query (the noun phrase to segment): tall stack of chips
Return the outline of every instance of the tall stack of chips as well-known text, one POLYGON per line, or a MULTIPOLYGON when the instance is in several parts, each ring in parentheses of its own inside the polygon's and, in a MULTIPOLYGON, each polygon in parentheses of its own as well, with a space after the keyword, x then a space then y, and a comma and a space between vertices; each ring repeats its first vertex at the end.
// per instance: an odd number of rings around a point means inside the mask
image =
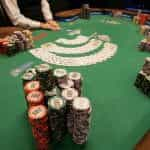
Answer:
POLYGON ((83 19, 90 19, 90 11, 89 4, 83 4, 81 10, 80 17, 83 19))
POLYGON ((150 32, 149 34, 148 32, 147 39, 142 40, 139 45, 139 49, 142 51, 146 51, 150 52, 150 40, 149 42, 150 38, 150 32))
POLYGON ((59 95, 59 89, 56 87, 51 90, 46 90, 44 94, 45 96, 46 107, 48 104, 48 99, 49 99, 55 96, 59 95))
POLYGON ((148 33, 149 31, 150 33, 150 26, 148 25, 141 25, 140 30, 142 34, 147 35, 148 33))
POLYGON ((55 85, 54 85, 53 70, 51 66, 47 64, 41 64, 37 66, 36 65, 37 76, 37 80, 39 80, 41 85, 41 87, 43 91, 48 90, 49 90, 53 89, 55 85))
POLYGON ((32 32, 28 31, 30 30, 26 30, 24 31, 17 31, 13 32, 10 36, 5 37, 5 38, 0 40, 0 54, 5 54, 9 56, 13 55, 17 53, 25 50, 28 49, 32 48, 34 45, 33 46, 33 41, 32 32))
POLYGON ((68 76, 68 78, 74 82, 74 88, 78 91, 79 97, 81 95, 82 89, 82 77, 80 73, 78 72, 70 72, 68 76))
POLYGON ((150 96, 150 58, 149 57, 145 59, 145 64, 144 64, 142 69, 138 74, 135 82, 135 86, 141 90, 142 92, 148 96, 150 96))
POLYGON ((22 31, 26 38, 26 40, 27 46, 26 44, 27 49, 32 48, 34 47, 34 43, 33 39, 32 32, 28 30, 23 30, 25 31, 22 31))
POLYGON ((49 99, 48 102, 48 107, 49 117, 49 121, 51 129, 51 131, 52 139, 58 141, 58 142, 62 140, 63 139, 66 132, 66 117, 65 119, 66 111, 66 101, 60 97, 56 96, 54 97, 49 99))
POLYGON ((40 150, 48 150, 49 148, 49 144, 50 140, 48 122, 48 112, 46 107, 42 105, 37 105, 39 106, 34 106, 30 107, 29 112, 28 110, 28 115, 29 121, 32 127, 32 132, 35 139, 37 145, 37 149, 40 150))
POLYGON ((73 110, 74 120, 73 137, 73 141, 77 144, 85 144, 87 142, 89 129, 90 125, 91 113, 92 108, 90 102, 87 98, 83 97, 77 97, 73 102, 73 110))
POLYGON ((55 79, 56 85, 59 87, 60 84, 67 83, 68 80, 67 75, 67 71, 64 69, 55 69, 53 73, 53 75, 55 79))
POLYGON ((35 80, 36 78, 35 74, 34 74, 31 72, 25 72, 22 77, 22 81, 24 86, 27 82, 35 80))
POLYGON ((26 100, 27 104, 29 120, 31 124, 32 128, 32 132, 34 137, 36 141, 38 150, 48 150, 49 141, 52 139, 58 142, 62 141, 67 132, 69 132, 73 139, 76 144, 84 144, 87 140, 90 123, 90 119, 91 107, 89 100, 80 96, 82 91, 83 77, 79 72, 70 72, 69 75, 65 69, 57 69, 53 70, 53 68, 47 64, 41 64, 36 66, 32 68, 27 69, 22 77, 23 86, 26 100))
POLYGON ((77 96, 78 98, 78 94, 77 90, 76 90, 72 88, 68 88, 70 89, 66 89, 62 91, 62 96, 66 101, 66 106, 67 104, 66 108, 67 107, 66 113, 67 111, 67 117, 66 115, 67 119, 67 127, 68 131, 72 136, 73 130, 73 126, 74 122, 73 117, 73 108, 72 107, 73 101, 77 96))

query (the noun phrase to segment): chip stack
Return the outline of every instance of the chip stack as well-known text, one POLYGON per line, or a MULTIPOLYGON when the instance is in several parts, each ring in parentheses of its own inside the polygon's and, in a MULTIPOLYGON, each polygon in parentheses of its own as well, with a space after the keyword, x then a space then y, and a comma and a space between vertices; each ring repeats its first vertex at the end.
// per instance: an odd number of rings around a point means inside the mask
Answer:
POLYGON ((77 144, 85 144, 87 142, 89 130, 90 127, 91 113, 92 108, 90 102, 87 98, 83 97, 77 97, 73 102, 73 112, 74 120, 73 137, 73 141, 77 144))
POLYGON ((68 80, 67 75, 67 71, 64 69, 55 69, 53 73, 55 80, 57 86, 61 85, 59 84, 67 83, 68 80))
POLYGON ((8 39, 0 39, 0 54, 5 54, 7 51, 7 46, 9 43, 8 39))
POLYGON ((32 32, 28 31, 30 30, 25 30, 23 31, 16 31, 12 33, 12 34, 8 36, 3 39, 0 39, 0 54, 5 54, 9 56, 11 56, 17 53, 33 47, 33 41, 32 32))
POLYGON ((24 33, 20 31, 16 31, 12 34, 16 35, 20 42, 20 46, 19 46, 21 50, 23 50, 27 49, 27 41, 26 37, 24 33))
POLYGON ((45 98, 45 105, 48 106, 48 100, 53 97, 60 95, 60 92, 58 88, 56 87, 55 87, 51 90, 47 90, 44 92, 45 98))
POLYGON ((60 92, 61 91, 65 90, 63 89, 73 88, 74 86, 74 82, 73 81, 68 79, 66 83, 65 82, 60 84, 59 85, 60 92))
POLYGON ((44 105, 45 103, 44 96, 43 92, 39 91, 33 91, 29 93, 26 98, 27 100, 28 107, 30 107, 40 105, 44 105))
POLYGON ((70 89, 66 89, 62 91, 62 96, 66 101, 66 110, 67 108, 66 112, 66 116, 67 122, 66 120, 67 126, 66 124, 68 132, 72 135, 73 131, 73 126, 74 122, 73 115, 73 109, 72 107, 73 101, 77 96, 78 98, 78 94, 77 90, 76 90, 73 88, 68 88, 70 89))
POLYGON ((140 28, 141 33, 145 35, 146 37, 149 31, 150 33, 150 26, 148 25, 142 25, 140 28))
POLYGON ((21 32, 25 35, 26 41, 26 48, 29 49, 34 47, 34 43, 33 39, 32 32, 28 30, 25 30, 21 32))
POLYGON ((66 101, 60 97, 56 96, 54 97, 49 99, 48 102, 48 108, 49 116, 49 120, 51 131, 52 138, 54 141, 58 141, 58 142, 62 141, 66 133, 66 117, 65 119, 66 111, 66 101))
POLYGON ((147 57, 145 60, 145 62, 142 69, 145 74, 146 72, 147 77, 148 76, 150 75, 150 57, 147 57))
POLYGON ((27 73, 33 73, 31 74, 35 75, 36 78, 37 73, 35 68, 29 68, 24 72, 27 73))
POLYGON ((83 19, 90 19, 90 11, 89 4, 83 4, 81 10, 80 17, 83 19))
POLYGON ((34 106, 30 107, 29 112, 28 110, 28 115, 29 121, 32 127, 32 132, 36 142, 37 148, 39 150, 48 150, 49 148, 49 144, 50 140, 48 122, 48 111, 46 107, 42 105, 37 105, 39 106, 34 106))
POLYGON ((83 81, 81 74, 78 72, 70 72, 68 76, 68 78, 74 82, 74 88, 78 91, 79 97, 81 95, 82 91, 82 79, 83 81))
POLYGON ((40 91, 41 87, 40 89, 40 82, 38 81, 29 81, 31 82, 27 82, 24 87, 24 91, 26 95, 31 92, 36 91, 40 91))
POLYGON ((148 38, 141 41, 139 47, 140 50, 142 51, 146 51, 150 52, 150 34, 149 32, 149 37, 148 38))
POLYGON ((36 75, 34 73, 30 72, 25 72, 22 77, 23 87, 27 82, 32 81, 34 81, 36 79, 36 75))
POLYGON ((135 86, 141 90, 145 95, 150 96, 150 59, 148 56, 145 60, 145 64, 144 64, 142 69, 138 74, 135 82, 135 86))
POLYGON ((37 76, 37 80, 39 80, 41 85, 41 87, 43 91, 48 90, 49 90, 53 89, 55 85, 53 75, 53 69, 50 65, 46 64, 41 64, 37 66, 36 65, 37 76))

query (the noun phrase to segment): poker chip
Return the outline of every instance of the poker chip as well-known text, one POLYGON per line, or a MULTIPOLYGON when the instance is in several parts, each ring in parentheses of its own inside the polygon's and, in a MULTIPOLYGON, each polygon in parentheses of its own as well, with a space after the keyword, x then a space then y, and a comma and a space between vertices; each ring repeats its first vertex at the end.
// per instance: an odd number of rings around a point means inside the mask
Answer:
POLYGON ((148 76, 150 75, 150 58, 148 56, 145 60, 145 64, 144 64, 142 69, 145 74, 146 72, 147 77, 148 76))
POLYGON ((66 84, 64 81, 64 83, 60 83, 59 86, 59 87, 61 90, 71 88, 75 87, 74 86, 74 82, 71 80, 67 80, 66 84))
POLYGON ((55 96, 60 95, 60 92, 58 88, 56 87, 51 90, 46 90, 45 93, 45 100, 46 104, 44 105, 48 106, 48 99, 49 99, 55 96))
POLYGON ((74 99, 73 104, 73 108, 78 111, 78 110, 81 111, 89 110, 90 106, 90 102, 87 98, 83 97, 78 97, 74 99))
POLYGON ((78 97, 74 99, 73 104, 73 111, 74 123, 73 134, 72 138, 73 136, 73 141, 77 144, 84 144, 86 143, 88 139, 88 135, 90 126, 91 114, 92 109, 89 99, 88 99, 84 97, 78 97))
POLYGON ((78 91, 79 97, 81 95, 82 87, 82 82, 83 80, 82 75, 78 72, 70 72, 68 76, 70 80, 72 80, 74 83, 74 88, 78 91))
POLYGON ((34 91, 30 92, 27 96, 27 98, 26 98, 28 103, 30 107, 33 106, 40 105, 44 105, 44 94, 42 92, 38 91, 34 91))
POLYGON ((0 49, 1 49, 0 53, 5 54, 9 56, 11 56, 17 53, 33 47, 34 46, 33 43, 34 43, 33 39, 32 34, 31 32, 26 30, 27 31, 16 31, 14 32, 10 35, 6 37, 0 41, 0 49))
POLYGON ((35 79, 35 75, 31 72, 25 72, 22 77, 22 81, 24 86, 27 82, 32 81, 35 79))
POLYGON ((27 73, 31 73, 35 75, 36 77, 37 73, 35 68, 30 68, 25 71, 27 73))
POLYGON ((70 89, 66 89, 62 91, 62 96, 66 101, 66 109, 67 115, 66 113, 67 117, 67 129, 68 131, 72 136, 74 123, 73 112, 72 105, 73 101, 77 96, 78 98, 78 94, 77 90, 76 90, 72 88, 68 88, 70 89))
POLYGON ((42 105, 37 105, 39 106, 33 106, 30 108, 28 113, 29 117, 30 120, 37 121, 43 119, 47 114, 47 108, 46 107, 42 105))
POLYGON ((40 81, 41 87, 43 91, 48 90, 49 90, 53 89, 55 85, 55 81, 53 77, 53 69, 50 65, 46 64, 41 64, 35 67, 37 72, 37 79, 40 81))
POLYGON ((24 90, 26 94, 27 94, 33 91, 39 91, 40 89, 40 85, 39 81, 29 81, 31 82, 27 82, 24 87, 24 90))
POLYGON ((58 141, 62 141, 62 140, 64 137, 66 133, 66 116, 65 118, 66 112, 66 101, 60 97, 56 96, 48 100, 48 107, 49 117, 49 121, 51 129, 52 139, 58 141))
POLYGON ((77 89, 76 91, 74 88, 69 88, 64 90, 63 90, 61 95, 62 95, 63 98, 67 100, 67 102, 74 100, 74 97, 75 99, 78 95, 77 89))
POLYGON ((62 83, 66 83, 67 81, 67 71, 64 69, 55 69, 53 74, 55 78, 57 85, 58 85, 62 83))
POLYGON ((44 150, 42 149, 48 150, 49 146, 50 138, 48 123, 48 112, 47 108, 43 105, 39 105, 35 106, 31 106, 28 111, 28 117, 30 122, 32 126, 32 133, 35 139, 37 146, 37 148, 40 150, 44 150))

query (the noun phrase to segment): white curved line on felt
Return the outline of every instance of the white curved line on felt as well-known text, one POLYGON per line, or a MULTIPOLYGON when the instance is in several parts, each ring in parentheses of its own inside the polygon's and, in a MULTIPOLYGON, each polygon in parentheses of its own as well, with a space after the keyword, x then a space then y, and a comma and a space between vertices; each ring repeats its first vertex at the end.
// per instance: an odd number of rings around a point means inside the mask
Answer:
POLYGON ((88 36, 79 35, 78 37, 77 35, 77 37, 73 39, 69 39, 61 38, 56 40, 55 43, 67 45, 80 45, 85 43, 88 42, 89 38, 88 36))
POLYGON ((113 56, 114 56, 117 51, 117 45, 110 43, 105 43, 103 48, 98 52, 94 54, 88 55, 90 56, 76 57, 67 57, 57 56, 57 55, 52 53, 45 49, 44 50, 41 48, 30 50, 30 53, 36 57, 48 63, 57 65, 70 66, 86 66, 91 65, 105 61, 113 56))
POLYGON ((101 46, 102 42, 103 41, 92 39, 86 44, 81 46, 80 46, 72 48, 64 47, 59 46, 53 43, 51 43, 49 47, 45 48, 47 47, 42 47, 43 49, 48 51, 51 52, 65 54, 78 54, 87 53, 96 49, 101 46))

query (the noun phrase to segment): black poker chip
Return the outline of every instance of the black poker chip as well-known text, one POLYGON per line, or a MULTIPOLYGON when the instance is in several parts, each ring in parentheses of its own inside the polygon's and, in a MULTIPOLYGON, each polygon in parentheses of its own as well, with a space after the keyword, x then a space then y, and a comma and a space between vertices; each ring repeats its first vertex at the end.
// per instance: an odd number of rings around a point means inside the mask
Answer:
POLYGON ((66 133, 66 116, 65 118, 66 112, 66 101, 60 97, 56 96, 54 97, 49 99, 48 102, 48 107, 49 117, 49 121, 51 129, 52 139, 58 141, 58 142, 62 141, 62 140, 64 137, 66 133))
POLYGON ((73 104, 73 108, 74 122, 73 139, 73 141, 77 144, 85 144, 87 141, 89 132, 91 116, 90 114, 91 114, 92 109, 89 99, 88 99, 84 97, 78 97, 74 99, 73 104))
POLYGON ((52 66, 51 66, 47 64, 41 64, 39 65, 38 65, 35 67, 37 72, 37 80, 39 80, 41 85, 41 87, 43 91, 53 89, 55 86, 55 82, 53 76, 53 70, 52 66))

